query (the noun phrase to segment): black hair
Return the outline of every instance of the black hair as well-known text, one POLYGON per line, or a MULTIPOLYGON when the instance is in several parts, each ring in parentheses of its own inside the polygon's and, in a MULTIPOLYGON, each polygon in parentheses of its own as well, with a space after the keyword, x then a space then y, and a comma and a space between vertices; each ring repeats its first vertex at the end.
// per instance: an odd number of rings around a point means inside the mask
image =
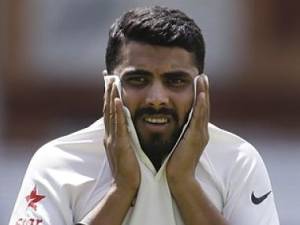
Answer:
POLYGON ((194 54, 195 62, 200 74, 202 73, 204 68, 205 46, 204 40, 200 29, 192 19, 179 10, 166 8, 167 7, 153 6, 155 7, 143 8, 137 8, 129 11, 119 18, 115 22, 111 27, 109 33, 109 38, 106 50, 105 61, 106 59, 106 67, 109 74, 111 74, 114 69, 120 62, 120 50, 123 44, 129 41, 135 41, 148 44, 172 47, 180 47, 194 54))

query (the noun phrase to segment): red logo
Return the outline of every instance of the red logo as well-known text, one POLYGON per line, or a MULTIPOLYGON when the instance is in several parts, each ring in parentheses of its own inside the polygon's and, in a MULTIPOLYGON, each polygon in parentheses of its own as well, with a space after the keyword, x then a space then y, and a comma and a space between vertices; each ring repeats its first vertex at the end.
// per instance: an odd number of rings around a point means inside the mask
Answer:
POLYGON ((26 200, 28 204, 27 207, 31 207, 32 208, 36 211, 37 206, 36 203, 37 203, 42 200, 42 199, 46 197, 42 195, 39 195, 37 192, 36 186, 35 186, 29 195, 26 196, 26 200))

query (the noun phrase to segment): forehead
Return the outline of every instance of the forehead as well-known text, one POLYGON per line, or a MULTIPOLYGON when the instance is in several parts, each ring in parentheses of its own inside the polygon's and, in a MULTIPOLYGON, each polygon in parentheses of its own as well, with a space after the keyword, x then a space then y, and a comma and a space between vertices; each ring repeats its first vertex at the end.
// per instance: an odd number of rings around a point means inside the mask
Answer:
POLYGON ((196 66, 193 54, 182 48, 178 47, 169 47, 154 45, 146 44, 138 42, 133 41, 129 41, 128 43, 123 44, 120 53, 120 64, 116 67, 115 72, 119 74, 124 70, 130 68, 147 70, 153 73, 162 73, 169 72, 175 70, 182 70, 192 75, 194 74, 198 74, 198 70, 196 66))

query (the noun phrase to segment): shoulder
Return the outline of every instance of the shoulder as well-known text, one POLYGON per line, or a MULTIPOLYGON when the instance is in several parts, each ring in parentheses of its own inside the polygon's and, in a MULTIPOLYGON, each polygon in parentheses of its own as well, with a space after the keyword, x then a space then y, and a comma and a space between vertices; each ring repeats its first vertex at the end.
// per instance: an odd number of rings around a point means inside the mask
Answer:
POLYGON ((247 178, 245 177, 249 175, 260 171, 263 173, 266 171, 264 163, 259 153, 254 146, 244 139, 232 133, 217 127, 210 123, 209 128, 210 139, 200 160, 200 163, 205 166, 210 173, 214 175, 215 179, 219 181, 223 188, 228 187, 229 184, 238 177, 242 179, 242 177, 247 178))
POLYGON ((77 175, 83 177, 84 175, 87 179, 96 176, 95 171, 98 171, 101 164, 105 157, 102 140, 104 133, 103 124, 102 120, 100 120, 86 128, 51 141, 43 146, 36 152, 32 158, 28 169, 32 170, 33 173, 39 173, 39 176, 51 175, 57 177, 58 174, 60 178, 64 177, 64 179, 58 179, 56 180, 66 181, 66 178, 77 175))
POLYGON ((71 224, 74 220, 76 221, 86 213, 95 203, 99 198, 94 198, 93 191, 97 193, 103 193, 111 177, 109 167, 106 162, 105 151, 102 142, 104 132, 102 119, 101 120, 86 128, 60 138, 54 140, 44 145, 36 152, 32 158, 25 174, 11 220, 13 224, 16 218, 27 218, 28 208, 25 196, 33 190, 46 197, 43 201, 39 202, 39 209, 44 209, 36 212, 36 218, 42 218, 46 224, 59 224, 66 223, 71 224))
POLYGON ((239 161, 239 160, 248 159, 254 160, 260 158, 259 154, 254 146, 244 139, 235 134, 220 128, 212 124, 209 124, 209 131, 210 139, 208 144, 205 150, 205 152, 210 158, 215 159, 221 159, 224 165, 226 162, 231 163, 239 161))
POLYGON ((248 142, 242 138, 236 135, 210 124, 210 141, 205 151, 203 162, 208 166, 211 176, 214 177, 222 194, 223 209, 222 210, 224 216, 231 222, 235 224, 279 224, 276 208, 274 201, 274 197, 272 193, 272 185, 265 165, 258 151, 248 142), (253 199, 254 193, 259 196, 270 196, 264 201, 263 199, 259 204, 255 203, 253 199), (249 217, 249 220, 244 220, 249 217))

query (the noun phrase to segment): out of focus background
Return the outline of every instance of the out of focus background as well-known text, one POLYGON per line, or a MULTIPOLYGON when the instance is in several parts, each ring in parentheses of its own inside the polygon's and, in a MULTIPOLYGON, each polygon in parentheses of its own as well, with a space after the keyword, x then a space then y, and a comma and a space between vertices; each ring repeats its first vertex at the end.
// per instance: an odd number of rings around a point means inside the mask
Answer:
MULTIPOLYGON (((125 1, 109 0, 62 0, 58 1, 48 0, 29 0, 25 1, 11 0, 0 0, 0 182, 0 225, 7 224, 27 166, 32 155, 41 145, 50 140, 85 127, 101 117, 103 86, 104 53, 107 40, 107 32, 114 19, 129 8, 150 5, 148 0, 131 0, 125 1)), ((300 1, 286 0, 192 0, 188 1, 174 0, 152 0, 151 5, 157 4, 181 9, 193 18, 202 29, 207 44, 206 71, 209 77, 211 90, 212 122, 245 138, 255 146, 263 157, 271 178, 278 211, 282 225, 300 225, 300 199, 299 195, 300 185, 300 142, 299 138, 300 130, 300 13, 300 1)))

